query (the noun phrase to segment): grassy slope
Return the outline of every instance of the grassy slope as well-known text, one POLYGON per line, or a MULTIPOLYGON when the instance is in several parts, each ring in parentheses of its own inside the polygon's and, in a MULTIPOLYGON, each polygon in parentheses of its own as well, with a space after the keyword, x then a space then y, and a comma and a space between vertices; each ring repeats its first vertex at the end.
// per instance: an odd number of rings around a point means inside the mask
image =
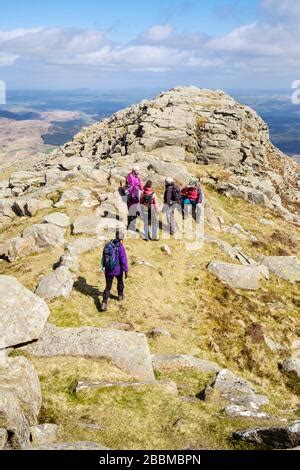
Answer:
MULTIPOLYGON (((137 259, 147 260, 159 268, 157 270, 134 263, 131 267, 130 276, 126 284, 126 298, 122 305, 111 299, 109 312, 99 313, 99 296, 104 286, 104 280, 100 270, 101 249, 80 256, 80 272, 70 299, 66 301, 59 299, 50 304, 51 315, 50 321, 58 326, 89 326, 106 327, 113 321, 132 323, 137 331, 146 332, 153 327, 166 328, 173 336, 148 341, 152 353, 187 353, 213 360, 251 380, 259 391, 269 396, 271 404, 266 408, 270 413, 285 417, 296 417, 289 411, 296 407, 297 399, 278 369, 278 361, 288 353, 275 353, 269 350, 264 341, 252 335, 249 328, 252 323, 259 323, 267 336, 283 344, 296 337, 299 317, 299 299, 296 287, 273 276, 270 281, 263 281, 259 292, 236 291, 220 284, 206 269, 207 263, 213 259, 233 262, 214 245, 205 244, 201 251, 187 251, 183 242, 174 240, 167 242, 172 249, 172 255, 168 256, 160 251, 160 243, 127 240, 126 245, 131 262, 137 259), (274 310, 267 304, 277 299, 286 305, 283 310, 274 310)), ((144 449, 207 448, 232 448, 231 431, 259 424, 253 420, 228 419, 218 411, 223 407, 218 403, 187 403, 156 389, 144 391, 114 389, 77 398, 71 390, 77 378, 108 380, 126 380, 126 374, 107 362, 88 359, 68 358, 42 359, 32 358, 41 379, 43 394, 42 420, 61 423, 61 440, 93 440, 101 442, 112 448, 144 449), (103 427, 99 430, 85 429, 81 422, 97 423, 103 427)), ((297 254, 297 246, 291 235, 291 227, 265 208, 251 205, 242 200, 223 197, 206 187, 207 198, 218 214, 224 218, 226 223, 239 223, 257 235, 259 243, 252 243, 229 234, 207 233, 241 246, 245 252, 255 257, 262 253, 273 254, 297 254), (275 227, 261 225, 258 221, 263 216, 275 222, 275 227)), ((12 274, 32 290, 37 283, 40 275, 48 273, 60 254, 59 249, 46 255, 37 254, 12 264, 0 263, 0 273, 12 274)), ((158 378, 170 378, 176 380, 181 396, 198 393, 212 377, 193 371, 157 373, 158 378)), ((40 214, 33 219, 17 223, 5 233, 5 238, 19 233, 26 225, 39 222, 44 214, 40 214)), ((66 211, 73 217, 81 212, 78 204, 72 204, 66 211)))

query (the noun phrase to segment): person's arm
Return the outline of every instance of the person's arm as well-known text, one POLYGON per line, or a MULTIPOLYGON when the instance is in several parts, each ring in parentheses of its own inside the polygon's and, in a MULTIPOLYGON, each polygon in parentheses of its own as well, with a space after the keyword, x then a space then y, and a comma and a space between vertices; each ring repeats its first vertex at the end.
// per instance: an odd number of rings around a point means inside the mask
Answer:
POLYGON ((128 263, 126 251, 123 245, 124 244, 120 244, 120 253, 119 251, 120 257, 120 266, 123 272, 128 273, 128 263))
POLYGON ((127 186, 131 186, 132 184, 132 176, 133 175, 129 174, 126 179, 127 186))
POLYGON ((142 192, 143 188, 143 184, 140 176, 138 178, 139 184, 139 188, 142 192))

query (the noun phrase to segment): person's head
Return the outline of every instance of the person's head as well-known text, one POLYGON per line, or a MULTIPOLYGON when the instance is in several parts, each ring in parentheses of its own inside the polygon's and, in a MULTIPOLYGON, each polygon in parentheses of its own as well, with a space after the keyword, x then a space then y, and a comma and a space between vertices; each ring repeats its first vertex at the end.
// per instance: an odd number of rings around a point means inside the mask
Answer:
POLYGON ((198 180, 195 178, 191 178, 188 185, 189 187, 194 188, 198 186, 198 180))
POLYGON ((134 173, 135 175, 139 175, 140 170, 139 166, 135 166, 134 168, 133 166, 132 173, 134 173))
POLYGON ((168 176, 165 180, 165 185, 168 186, 175 184, 174 183, 174 182, 173 178, 169 177, 168 176))
POLYGON ((145 185, 145 189, 149 189, 152 188, 152 181, 150 180, 148 180, 145 185))

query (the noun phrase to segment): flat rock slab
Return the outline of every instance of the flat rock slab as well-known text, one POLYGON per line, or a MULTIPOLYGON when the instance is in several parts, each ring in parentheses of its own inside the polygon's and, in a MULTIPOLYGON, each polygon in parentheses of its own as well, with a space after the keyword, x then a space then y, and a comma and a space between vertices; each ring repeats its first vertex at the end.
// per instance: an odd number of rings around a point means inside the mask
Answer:
POLYGON ((34 294, 26 288, 16 279, 10 276, 0 276, 0 349, 28 342, 39 338, 43 331, 45 324, 50 313, 47 305, 44 300, 34 294))
POLYGON ((71 294, 74 282, 72 275, 67 267, 61 266, 53 272, 47 276, 43 277, 38 286, 35 292, 36 294, 44 299, 49 301, 59 297, 69 298, 71 294))
POLYGON ((65 356, 78 356, 94 358, 107 358, 111 360, 119 367, 140 380, 154 380, 154 375, 147 340, 144 334, 133 332, 127 332, 110 329, 102 329, 90 327, 74 328, 59 328, 52 325, 48 324, 40 340, 21 348, 33 355, 42 357, 65 356))
POLYGON ((169 394, 178 396, 178 391, 176 383, 174 381, 166 380, 151 380, 153 381, 133 382, 105 382, 97 381, 93 382, 79 381, 75 389, 76 393, 83 393, 94 390, 101 390, 115 388, 120 388, 122 389, 127 388, 131 388, 139 390, 143 390, 154 387, 159 389, 169 394))
POLYGON ((258 266, 244 266, 214 261, 209 264, 208 269, 211 273, 215 275, 220 281, 236 289, 257 290, 260 288, 260 280, 262 275, 261 270, 258 266))
POLYGON ((61 213, 57 212, 57 213, 50 214, 45 216, 44 221, 44 222, 52 224, 59 227, 66 228, 70 226, 71 224, 71 222, 70 217, 63 213, 61 213))
POLYGON ((278 427, 260 428, 250 429, 233 433, 233 439, 240 441, 245 441, 255 445, 269 447, 277 449, 281 449, 294 448, 300 444, 300 423, 295 423, 291 425, 286 427, 278 427))
POLYGON ((64 442, 47 445, 28 447, 23 450, 55 450, 53 451, 62 450, 84 450, 110 450, 110 449, 100 444, 93 442, 86 441, 83 441, 79 442, 70 442, 64 443, 64 442))
POLYGON ((200 359, 196 357, 191 355, 173 354, 156 354, 152 356, 152 363, 155 370, 162 371, 173 371, 184 368, 192 368, 205 373, 219 372, 221 369, 219 365, 211 361, 200 359))
POLYGON ((279 277, 291 283, 300 282, 300 264, 298 259, 294 256, 272 256, 268 257, 264 256, 261 261, 261 264, 268 267, 269 270, 279 277))

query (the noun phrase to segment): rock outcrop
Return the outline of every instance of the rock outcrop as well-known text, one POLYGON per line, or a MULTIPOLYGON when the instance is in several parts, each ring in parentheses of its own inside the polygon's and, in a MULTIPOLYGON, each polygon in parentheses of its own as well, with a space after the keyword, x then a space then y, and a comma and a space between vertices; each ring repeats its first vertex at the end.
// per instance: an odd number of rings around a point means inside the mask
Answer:
POLYGON ((44 276, 40 282, 35 292, 38 296, 43 298, 45 300, 50 301, 56 298, 60 297, 69 298, 72 291, 74 281, 72 275, 67 267, 61 266, 52 273, 47 276, 44 276))
POLYGON ((14 393, 30 425, 36 425, 41 406, 42 400, 40 384, 36 371, 30 362, 25 357, 16 357, 12 358, 8 357, 4 364, 0 366, 0 393, 5 390, 8 390, 14 393))
POLYGON ((0 349, 32 341, 38 339, 42 333, 46 322, 50 312, 44 300, 40 298, 27 289, 14 278, 10 276, 0 276, 0 349))
POLYGON ((206 401, 215 398, 220 399, 228 402, 232 405, 236 405, 240 407, 239 410, 257 411, 260 407, 269 403, 267 396, 257 394, 252 384, 241 377, 237 376, 227 369, 222 369, 217 375, 213 383, 207 386, 202 394, 206 401))
POLYGON ((266 266, 269 270, 279 277, 291 283, 300 282, 300 263, 298 259, 294 256, 264 256, 261 261, 262 264, 266 266))
POLYGON ((289 426, 285 427, 281 427, 259 428, 236 432, 233 435, 233 439, 240 441, 245 441, 257 446, 260 446, 277 449, 285 449, 294 448, 300 444, 300 423, 294 423, 289 426))
POLYGON ((23 412, 16 395, 10 390, 0 390, 0 428, 5 429, 8 435, 8 440, 7 445, 15 449, 24 448, 28 446, 30 442, 30 429, 29 424, 23 412))

